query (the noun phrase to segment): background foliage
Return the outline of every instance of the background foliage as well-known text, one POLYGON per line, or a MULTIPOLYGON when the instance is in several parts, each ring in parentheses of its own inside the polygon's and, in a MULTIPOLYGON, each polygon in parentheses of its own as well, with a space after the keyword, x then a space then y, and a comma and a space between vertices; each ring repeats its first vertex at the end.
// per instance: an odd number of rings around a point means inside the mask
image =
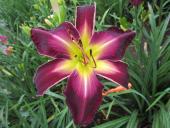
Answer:
MULTIPOLYGON (((139 7, 133 7, 128 0, 96 0, 97 7, 96 30, 106 29, 111 26, 118 26, 125 30, 130 29, 135 30, 137 34, 133 42, 129 47, 123 60, 128 63, 129 67, 130 81, 133 85, 132 89, 122 92, 109 94, 109 95, 103 98, 103 102, 95 117, 94 122, 87 127, 100 128, 170 128, 170 59, 170 26, 169 22, 170 18, 170 0, 156 0, 144 1, 139 7)), ((74 21, 74 12, 77 5, 81 5, 93 3, 94 0, 58 0, 60 12, 56 12, 52 9, 50 0, 0 0, 0 35, 5 35, 9 37, 10 45, 14 47, 13 55, 7 56, 1 53, 0 54, 0 128, 69 128, 77 128, 73 122, 67 107, 65 103, 65 99, 62 93, 65 87, 66 81, 60 83, 47 92, 44 97, 36 97, 36 92, 35 87, 32 81, 33 76, 36 69, 39 65, 49 60, 49 58, 39 56, 36 51, 30 38, 30 27, 36 27, 53 28, 65 20, 74 21)), ((101 78, 105 90, 117 86, 116 85, 101 78)))

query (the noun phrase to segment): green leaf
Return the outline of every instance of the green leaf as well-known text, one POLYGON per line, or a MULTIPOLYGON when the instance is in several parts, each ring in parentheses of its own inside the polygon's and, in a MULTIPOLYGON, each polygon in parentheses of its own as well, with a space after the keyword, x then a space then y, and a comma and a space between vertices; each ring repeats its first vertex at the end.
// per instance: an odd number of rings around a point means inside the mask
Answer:
POLYGON ((129 116, 125 116, 111 121, 109 121, 100 125, 93 127, 94 128, 121 128, 128 122, 129 116))
POLYGON ((138 117, 138 112, 137 111, 133 111, 130 117, 127 125, 126 128, 137 128, 138 126, 139 120, 138 122, 138 118, 137 115, 138 117))

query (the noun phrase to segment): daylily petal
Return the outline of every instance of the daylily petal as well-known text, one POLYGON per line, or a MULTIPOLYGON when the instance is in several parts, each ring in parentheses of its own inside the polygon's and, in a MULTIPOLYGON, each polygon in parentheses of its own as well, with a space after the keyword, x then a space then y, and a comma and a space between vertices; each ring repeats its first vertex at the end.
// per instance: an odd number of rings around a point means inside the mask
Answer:
POLYGON ((79 40, 79 36, 78 32, 71 23, 67 22, 65 22, 60 25, 60 26, 55 29, 51 30, 46 30, 39 28, 33 28, 31 31, 31 37, 37 49, 40 54, 56 58, 57 57, 69 57, 69 55, 68 48, 73 44, 73 40, 79 40))
POLYGON ((3 41, 9 39, 5 36, 0 35, 0 41, 3 41))
POLYGON ((69 81, 68 79, 68 84, 65 90, 66 102, 71 112, 75 123, 81 125, 88 125, 93 119, 95 114, 101 103, 102 99, 102 91, 103 87, 101 83, 98 80, 95 73, 92 70, 91 72, 86 74, 86 73, 81 72, 81 73, 75 70, 70 76, 69 81))
POLYGON ((135 6, 137 6, 141 4, 143 0, 130 0, 131 4, 135 6))
POLYGON ((117 28, 114 28, 109 30, 100 32, 95 32, 93 36, 92 37, 91 41, 91 45, 93 52, 94 57, 97 59, 109 59, 120 60, 123 56, 125 52, 125 50, 134 37, 135 36, 135 32, 133 31, 127 31, 125 32, 117 28))
POLYGON ((9 44, 8 43, 8 37, 6 36, 0 35, 0 42, 1 42, 5 45, 9 44))
POLYGON ((83 43, 84 48, 86 48, 89 42, 92 35, 93 35, 95 23, 96 4, 88 6, 79 6, 77 7, 76 18, 76 27, 80 34, 82 43, 83 43))
POLYGON ((37 90, 37 92, 38 90, 37 95, 43 95, 47 89, 51 88, 53 86, 62 80, 68 77, 73 70, 73 69, 75 66, 75 65, 72 61, 64 59, 56 59, 54 60, 53 60, 39 67, 34 77, 34 81, 36 85, 37 90))
POLYGON ((103 60, 98 60, 97 62, 97 66, 95 70, 97 74, 98 75, 107 79, 115 83, 123 86, 127 88, 128 86, 128 76, 127 65, 124 63, 120 61, 103 60))

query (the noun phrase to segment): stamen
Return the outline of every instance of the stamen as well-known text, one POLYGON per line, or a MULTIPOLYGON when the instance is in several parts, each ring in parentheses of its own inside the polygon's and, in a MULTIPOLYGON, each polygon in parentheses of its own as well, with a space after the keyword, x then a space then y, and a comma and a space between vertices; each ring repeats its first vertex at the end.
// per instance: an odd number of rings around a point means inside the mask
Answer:
POLYGON ((94 65, 93 69, 94 68, 96 68, 97 67, 96 62, 94 58, 92 53, 92 49, 90 49, 90 55, 92 58, 94 65))
POLYGON ((78 44, 82 49, 83 47, 83 45, 81 40, 80 41, 79 39, 78 44))
MULTIPOLYGON (((81 51, 82 53, 83 59, 83 63, 86 65, 88 63, 89 59, 87 55, 85 53, 83 48, 83 44, 81 40, 79 38, 79 41, 76 41, 74 38, 74 37, 71 32, 70 29, 67 29, 68 34, 70 35, 71 39, 72 40, 74 44, 76 44, 81 51)), ((75 57, 77 57, 76 55, 75 57)))
POLYGON ((82 41, 80 40, 79 39, 78 43, 74 42, 78 47, 81 51, 82 53, 83 58, 83 62, 86 66, 87 62, 88 64, 89 58, 84 51, 82 41))
POLYGON ((80 39, 77 44, 78 44, 79 48, 80 49, 82 53, 83 59, 85 65, 88 63, 89 59, 87 55, 85 53, 83 47, 82 41, 80 39))
POLYGON ((92 49, 90 49, 90 56, 92 56, 92 49))

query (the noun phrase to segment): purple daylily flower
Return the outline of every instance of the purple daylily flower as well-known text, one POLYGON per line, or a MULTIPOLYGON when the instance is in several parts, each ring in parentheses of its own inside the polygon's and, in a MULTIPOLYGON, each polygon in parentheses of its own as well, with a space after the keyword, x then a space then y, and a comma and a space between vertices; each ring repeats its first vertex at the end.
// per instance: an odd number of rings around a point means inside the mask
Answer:
POLYGON ((135 6, 137 6, 141 4, 143 0, 130 0, 131 4, 135 6))
POLYGON ((125 32, 117 28, 111 28, 111 29, 99 32, 94 32, 95 20, 96 5, 82 6, 78 6, 76 13, 76 19, 75 26, 69 22, 65 22, 56 28, 52 30, 46 30, 39 28, 33 28, 31 31, 31 37, 39 53, 46 56, 54 58, 55 59, 39 67, 35 75, 34 80, 37 89, 40 96, 44 94, 46 90, 52 87, 64 79, 68 78, 67 86, 64 92, 66 98, 66 102, 72 114, 75 123, 81 125, 86 125, 92 122, 95 114, 100 105, 102 101, 102 92, 103 86, 98 79, 97 76, 103 77, 113 82, 126 87, 128 86, 128 78, 127 65, 121 61, 124 54, 125 50, 134 37, 136 33, 130 30, 125 32))
POLYGON ((4 43, 2 44, 7 44, 8 43, 7 39, 8 40, 7 36, 0 35, 0 42, 4 43))

